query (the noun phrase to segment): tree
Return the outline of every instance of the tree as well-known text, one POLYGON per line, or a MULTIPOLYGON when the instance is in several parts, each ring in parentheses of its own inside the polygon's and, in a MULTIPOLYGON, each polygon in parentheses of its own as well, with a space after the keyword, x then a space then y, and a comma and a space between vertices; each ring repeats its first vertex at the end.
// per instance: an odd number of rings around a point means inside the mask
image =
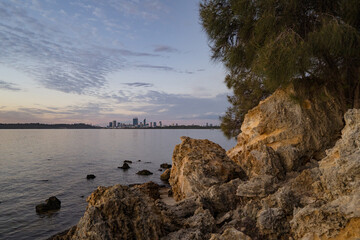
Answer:
POLYGON ((342 102, 344 110, 351 107, 360 108, 360 1, 356 0, 202 0, 200 4, 200 16, 202 25, 208 36, 213 59, 224 63, 228 71, 225 81, 228 87, 235 93, 228 99, 232 105, 222 118, 222 129, 227 136, 235 136, 238 132, 245 113, 262 99, 277 89, 295 81, 320 84, 337 90, 342 102), (238 130, 230 129, 236 127, 238 130))

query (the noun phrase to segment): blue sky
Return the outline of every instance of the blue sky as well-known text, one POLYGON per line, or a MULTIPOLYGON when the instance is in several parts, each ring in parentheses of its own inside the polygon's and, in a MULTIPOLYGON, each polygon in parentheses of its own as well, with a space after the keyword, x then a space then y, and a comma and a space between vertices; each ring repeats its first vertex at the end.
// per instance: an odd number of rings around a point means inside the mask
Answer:
POLYGON ((167 124, 176 123, 218 123, 218 116, 224 113, 228 105, 226 96, 229 92, 223 82, 225 71, 221 64, 212 62, 206 36, 201 28, 198 13, 198 1, 189 0, 46 0, 1 0, 0 8, 0 122, 24 122, 65 123, 82 122, 103 125, 112 120, 128 123, 134 117, 145 118, 149 121, 162 121, 167 124))

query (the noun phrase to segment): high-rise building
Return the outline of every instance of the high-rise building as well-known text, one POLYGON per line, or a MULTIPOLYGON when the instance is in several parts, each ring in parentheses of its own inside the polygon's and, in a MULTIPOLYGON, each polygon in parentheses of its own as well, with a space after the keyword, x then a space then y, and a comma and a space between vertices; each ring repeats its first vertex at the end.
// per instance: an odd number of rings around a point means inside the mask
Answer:
POLYGON ((116 128, 117 124, 116 126, 116 120, 113 120, 113 122, 112 127, 115 128, 116 128))
POLYGON ((156 127, 156 122, 153 122, 153 127, 156 127))
POLYGON ((112 122, 109 122, 109 128, 112 128, 112 122))
POLYGON ((151 121, 150 123, 150 128, 154 127, 153 126, 153 123, 151 121))
POLYGON ((162 127, 162 121, 159 121, 159 126, 162 127))
POLYGON ((144 128, 146 125, 146 117, 143 122, 144 128))
POLYGON ((136 117, 137 118, 133 118, 133 126, 137 126, 138 124, 138 118, 136 117))

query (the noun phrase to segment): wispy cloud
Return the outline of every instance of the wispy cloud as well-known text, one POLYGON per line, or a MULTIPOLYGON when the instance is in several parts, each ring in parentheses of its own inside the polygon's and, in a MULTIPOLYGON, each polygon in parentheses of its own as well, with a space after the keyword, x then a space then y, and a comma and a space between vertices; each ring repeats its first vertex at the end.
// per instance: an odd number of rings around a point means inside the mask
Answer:
POLYGON ((22 90, 18 87, 17 86, 17 85, 13 83, 7 82, 0 80, 0 89, 3 89, 13 91, 19 91, 22 90))
POLYGON ((135 57, 155 57, 158 55, 147 53, 134 51, 127 49, 114 48, 99 46, 79 39, 75 39, 62 31, 50 25, 45 25, 38 20, 29 15, 27 11, 19 5, 15 5, 10 2, 0 1, 0 48, 2 52, 0 56, 0 63, 16 68, 29 74, 32 76, 45 87, 68 93, 86 94, 88 90, 102 88, 107 84, 106 75, 112 72, 129 67, 129 63, 128 58, 135 57))
POLYGON ((163 45, 157 45, 159 46, 155 46, 154 51, 155 52, 166 52, 168 53, 179 52, 179 50, 175 48, 169 46, 163 45))
POLYGON ((131 83, 122 83, 125 85, 132 87, 153 87, 154 85, 150 83, 140 82, 135 82, 131 83))

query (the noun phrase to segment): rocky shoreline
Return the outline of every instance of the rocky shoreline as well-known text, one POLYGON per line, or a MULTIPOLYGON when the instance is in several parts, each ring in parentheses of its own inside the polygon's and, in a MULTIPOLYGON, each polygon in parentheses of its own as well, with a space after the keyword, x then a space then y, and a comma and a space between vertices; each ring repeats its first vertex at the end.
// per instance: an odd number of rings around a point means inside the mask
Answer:
POLYGON ((200 140, 182 137, 182 143, 175 147, 169 181, 173 197, 167 195, 168 190, 151 182, 140 185, 130 186, 117 185, 109 187, 100 187, 87 198, 88 207, 77 225, 66 231, 49 238, 53 240, 78 239, 185 239, 204 239, 219 240, 242 239, 250 240, 271 239, 299 239, 306 240, 329 239, 360 239, 360 110, 352 109, 343 114, 337 101, 324 89, 317 89, 316 93, 304 96, 300 103, 294 102, 290 96, 295 91, 290 87, 284 90, 278 90, 246 115, 236 146, 227 152, 218 145, 208 140, 200 140))

